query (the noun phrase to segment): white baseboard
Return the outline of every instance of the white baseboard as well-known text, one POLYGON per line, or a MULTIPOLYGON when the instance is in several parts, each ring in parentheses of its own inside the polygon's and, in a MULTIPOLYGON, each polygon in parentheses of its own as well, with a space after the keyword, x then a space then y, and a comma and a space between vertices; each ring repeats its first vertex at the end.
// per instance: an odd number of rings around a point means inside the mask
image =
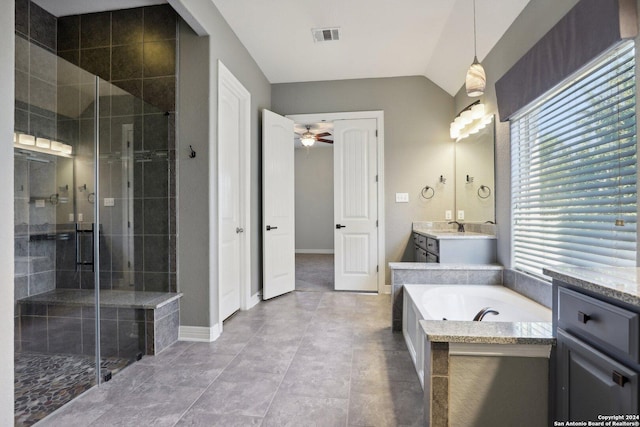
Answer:
POLYGON ((261 302, 262 298, 262 292, 260 291, 255 294, 251 296, 248 309, 250 309, 254 307, 256 305, 261 302))
POLYGON ((334 249, 297 249, 296 248, 295 253, 300 254, 334 254, 334 249))
POLYGON ((179 326, 179 335, 178 340, 181 341, 206 342, 213 342, 220 336, 221 332, 219 324, 215 324, 214 326, 210 327, 188 326, 179 326))

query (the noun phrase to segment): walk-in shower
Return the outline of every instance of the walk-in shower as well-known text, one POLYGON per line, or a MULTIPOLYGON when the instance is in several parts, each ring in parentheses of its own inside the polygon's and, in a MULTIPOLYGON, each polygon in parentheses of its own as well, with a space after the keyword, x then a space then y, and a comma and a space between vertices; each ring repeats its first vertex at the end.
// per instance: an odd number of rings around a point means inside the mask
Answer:
POLYGON ((16 425, 30 425, 92 386, 108 380, 121 369, 144 355, 157 353, 177 339, 178 309, 175 274, 175 181, 174 112, 134 96, 119 87, 75 66, 17 32, 16 39, 16 91, 14 149, 15 179, 15 393, 16 425))

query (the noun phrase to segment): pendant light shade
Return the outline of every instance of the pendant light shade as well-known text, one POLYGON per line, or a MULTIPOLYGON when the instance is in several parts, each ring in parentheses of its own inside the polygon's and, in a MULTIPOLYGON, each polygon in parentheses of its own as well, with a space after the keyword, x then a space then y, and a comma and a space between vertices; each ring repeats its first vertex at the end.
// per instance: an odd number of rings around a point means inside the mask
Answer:
POLYGON ((467 72, 465 82, 466 92, 469 97, 478 97, 483 95, 486 87, 486 75, 484 69, 475 56, 474 60, 467 72))
POLYGON ((475 0, 473 2, 473 17, 474 39, 474 59, 466 74, 465 84, 466 92, 469 97, 478 97, 483 95, 486 87, 486 75, 484 69, 477 59, 477 46, 476 23, 476 15, 475 0))

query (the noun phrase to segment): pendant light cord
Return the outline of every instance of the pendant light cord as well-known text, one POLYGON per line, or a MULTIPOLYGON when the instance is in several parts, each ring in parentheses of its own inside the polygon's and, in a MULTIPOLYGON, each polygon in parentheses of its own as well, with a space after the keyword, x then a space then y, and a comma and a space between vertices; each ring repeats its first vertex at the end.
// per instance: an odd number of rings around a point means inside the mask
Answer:
POLYGON ((476 2, 477 1, 473 0, 473 7, 474 35, 474 58, 477 58, 477 43, 476 24, 476 2))

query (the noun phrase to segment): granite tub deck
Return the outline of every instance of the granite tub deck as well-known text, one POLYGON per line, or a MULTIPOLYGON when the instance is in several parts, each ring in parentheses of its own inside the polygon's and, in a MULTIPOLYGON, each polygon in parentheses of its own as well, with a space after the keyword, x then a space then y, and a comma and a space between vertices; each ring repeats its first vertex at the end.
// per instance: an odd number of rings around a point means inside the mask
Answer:
POLYGON ((393 331, 401 331, 403 315, 403 285, 408 284, 435 284, 444 285, 448 284, 487 285, 503 285, 503 267, 499 265, 454 264, 421 263, 409 262, 388 263, 391 270, 392 326, 393 331))
MULTIPOLYGON (((101 290, 100 295, 102 344, 101 349, 103 357, 136 357, 139 352, 148 355, 157 355, 177 341, 179 326, 179 301, 182 293, 147 292, 108 290, 101 290)), ((25 351, 48 353, 89 354, 94 352, 94 345, 92 324, 95 318, 95 293, 91 290, 56 289, 55 290, 25 298, 17 301, 20 320, 16 335, 16 348, 25 351)))
POLYGON ((550 350, 555 344, 551 322, 481 322, 421 320, 420 325, 424 335, 424 370, 425 374, 424 395, 424 424, 434 427, 454 425, 537 426, 546 425, 548 408, 547 397, 550 350))

